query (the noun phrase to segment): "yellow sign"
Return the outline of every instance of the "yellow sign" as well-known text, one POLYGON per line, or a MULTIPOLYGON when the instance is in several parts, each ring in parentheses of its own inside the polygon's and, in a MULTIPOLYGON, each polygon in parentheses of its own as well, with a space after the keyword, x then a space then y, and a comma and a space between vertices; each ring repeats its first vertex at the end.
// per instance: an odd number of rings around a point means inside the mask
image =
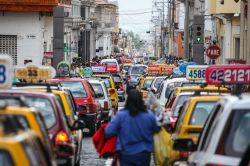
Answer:
POLYGON ((11 72, 12 64, 12 59, 7 55, 2 55, 1 53, 0 60, 0 89, 7 89, 11 87, 12 83, 12 76, 11 72))
POLYGON ((14 74, 17 79, 24 80, 27 82, 32 83, 38 82, 42 80, 46 80, 55 77, 56 73, 55 69, 53 67, 47 66, 37 66, 32 64, 24 67, 15 67, 14 72, 14 74))

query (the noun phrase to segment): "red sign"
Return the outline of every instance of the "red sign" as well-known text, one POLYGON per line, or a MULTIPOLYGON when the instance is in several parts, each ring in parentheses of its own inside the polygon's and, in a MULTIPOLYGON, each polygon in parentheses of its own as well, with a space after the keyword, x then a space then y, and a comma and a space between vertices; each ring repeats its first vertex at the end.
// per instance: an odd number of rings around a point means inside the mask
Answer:
POLYGON ((160 66, 158 65, 148 65, 148 69, 146 70, 148 70, 148 74, 160 74, 161 70, 160 66))
POLYGON ((112 73, 117 72, 117 65, 108 65, 110 66, 106 66, 106 72, 108 72, 112 73))
POLYGON ((222 66, 209 66, 206 71, 206 80, 208 84, 213 85, 232 84, 250 84, 250 65, 224 65, 222 66))
POLYGON ((219 47, 216 45, 212 45, 208 47, 206 53, 207 51, 207 56, 211 59, 217 59, 220 55, 221 54, 220 47, 219 47))
POLYGON ((246 60, 240 59, 228 59, 226 60, 227 64, 246 64, 246 60))

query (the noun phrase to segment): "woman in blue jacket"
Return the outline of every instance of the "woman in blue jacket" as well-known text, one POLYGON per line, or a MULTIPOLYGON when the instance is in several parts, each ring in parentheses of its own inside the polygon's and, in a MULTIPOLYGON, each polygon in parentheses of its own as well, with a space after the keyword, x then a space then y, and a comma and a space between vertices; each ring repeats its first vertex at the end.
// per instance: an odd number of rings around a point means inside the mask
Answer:
POLYGON ((160 131, 160 127, 157 126, 156 119, 155 115, 150 111, 147 110, 142 97, 141 93, 137 90, 129 90, 128 97, 125 105, 125 109, 118 112, 105 130, 106 137, 117 136, 117 142, 116 149, 119 155, 120 165, 123 166, 150 166, 151 153, 153 150, 153 134, 160 131))

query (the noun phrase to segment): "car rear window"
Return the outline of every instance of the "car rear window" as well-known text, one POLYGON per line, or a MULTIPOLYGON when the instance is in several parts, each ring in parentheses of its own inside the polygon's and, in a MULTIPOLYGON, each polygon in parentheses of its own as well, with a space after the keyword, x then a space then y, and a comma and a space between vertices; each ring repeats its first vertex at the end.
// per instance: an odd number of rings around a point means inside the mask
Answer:
POLYGON ((216 101, 212 101, 206 102, 202 101, 204 102, 197 102, 193 111, 191 117, 189 121, 189 125, 204 126, 204 125, 206 121, 206 120, 211 112, 213 108, 216 103, 216 101))
POLYGON ((174 117, 178 117, 179 113, 179 110, 180 108, 188 97, 190 96, 188 95, 183 95, 179 97, 176 105, 174 109, 173 115, 174 117))
POLYGON ((250 142, 250 109, 241 109, 239 110, 233 110, 228 120, 225 128, 221 137, 220 142, 218 145, 218 148, 216 153, 218 154, 235 157, 241 157, 246 149, 250 142))
POLYGON ((144 89, 146 89, 150 88, 150 86, 153 80, 145 80, 143 86, 144 89))
POLYGON ((25 99, 26 99, 26 103, 31 107, 35 107, 41 114, 45 122, 47 128, 51 128, 56 122, 56 118, 55 113, 53 109, 52 103, 48 99, 40 97, 30 96, 26 96, 25 99))
POLYGON ((103 95, 102 99, 103 97, 104 99, 104 92, 102 86, 99 84, 92 84, 92 86, 96 94, 102 94, 103 95))
POLYGON ((143 74, 145 72, 146 66, 133 66, 131 70, 131 74, 143 74))
POLYGON ((154 86, 157 90, 159 88, 161 84, 164 79, 165 78, 157 78, 154 84, 154 86))
POLYGON ((117 65, 117 63, 115 62, 103 62, 103 64, 105 64, 107 66, 117 65))
POLYGON ((13 161, 10 155, 7 151, 3 150, 0 150, 0 165, 3 166, 14 166, 13 161))
POLYGON ((111 84, 110 79, 109 77, 100 77, 102 81, 103 80, 107 88, 111 88, 111 84))
POLYGON ((70 90, 71 91, 74 98, 84 98, 88 97, 86 90, 82 83, 83 82, 73 81, 64 81, 66 82, 61 82, 61 85, 65 88, 70 90))

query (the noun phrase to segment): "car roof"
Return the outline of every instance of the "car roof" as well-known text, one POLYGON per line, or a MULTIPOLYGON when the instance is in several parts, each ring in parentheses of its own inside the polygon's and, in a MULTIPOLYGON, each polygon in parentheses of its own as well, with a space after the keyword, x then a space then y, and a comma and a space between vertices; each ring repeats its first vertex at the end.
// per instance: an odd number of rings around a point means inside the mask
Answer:
POLYGON ((104 59, 100 61, 102 62, 100 63, 105 62, 117 62, 117 60, 115 59, 104 59))
POLYGON ((92 83, 97 84, 101 84, 105 82, 103 80, 91 79, 89 80, 88 80, 92 85, 92 83))
POLYGON ((222 99, 229 101, 227 102, 232 104, 231 107, 233 109, 250 109, 250 94, 243 94, 240 96, 232 96, 234 95, 228 96, 226 96, 222 99))
POLYGON ((62 78, 58 78, 46 80, 46 82, 54 82, 67 81, 86 81, 82 78, 77 78, 79 77, 75 78, 63 77, 62 78))
POLYGON ((220 96, 193 96, 195 97, 190 97, 189 101, 190 100, 191 101, 216 101, 220 99, 222 97, 220 96))
POLYGON ((5 93, 6 94, 10 93, 11 94, 30 94, 32 96, 36 96, 36 95, 49 97, 53 96, 53 94, 41 92, 34 92, 30 93, 30 91, 25 90, 21 90, 12 89, 8 90, 0 90, 0 94, 5 93))

